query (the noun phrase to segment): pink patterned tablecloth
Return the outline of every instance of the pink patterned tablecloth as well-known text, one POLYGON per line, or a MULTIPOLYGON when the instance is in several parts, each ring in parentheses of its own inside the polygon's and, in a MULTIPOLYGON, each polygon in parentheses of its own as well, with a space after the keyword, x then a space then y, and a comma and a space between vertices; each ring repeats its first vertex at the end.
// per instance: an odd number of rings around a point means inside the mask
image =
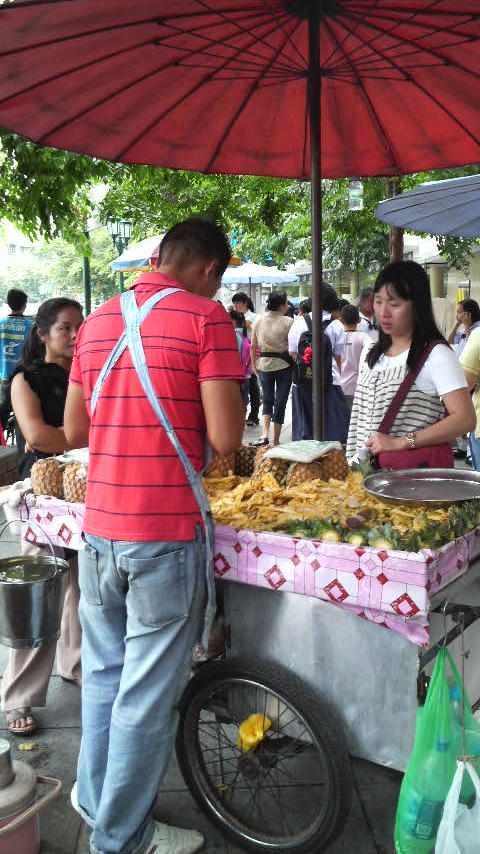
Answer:
MULTIPOLYGON (((319 598, 396 632, 423 646, 428 646, 429 632, 428 617, 430 597, 466 571, 471 561, 480 554, 480 527, 436 551, 425 550, 415 553, 366 547, 356 548, 348 544, 333 544, 265 532, 258 532, 217 525, 214 566, 218 577, 227 580, 319 598)), ((71 504, 52 497, 28 495, 19 507, 20 515, 24 523, 24 538, 31 542, 45 542, 48 537, 53 544, 77 550, 82 547, 81 535, 84 509, 84 504, 71 504), (30 522, 37 522, 47 536, 43 539, 39 528, 30 522)))

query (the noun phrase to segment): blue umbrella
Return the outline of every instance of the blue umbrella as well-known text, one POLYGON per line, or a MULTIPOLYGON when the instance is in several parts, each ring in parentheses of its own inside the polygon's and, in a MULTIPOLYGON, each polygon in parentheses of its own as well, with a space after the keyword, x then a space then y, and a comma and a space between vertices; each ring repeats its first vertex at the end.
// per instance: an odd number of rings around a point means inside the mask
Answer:
POLYGON ((424 183, 409 191, 376 204, 376 218, 391 225, 400 227, 409 231, 474 239, 480 237, 480 174, 453 179, 424 183))

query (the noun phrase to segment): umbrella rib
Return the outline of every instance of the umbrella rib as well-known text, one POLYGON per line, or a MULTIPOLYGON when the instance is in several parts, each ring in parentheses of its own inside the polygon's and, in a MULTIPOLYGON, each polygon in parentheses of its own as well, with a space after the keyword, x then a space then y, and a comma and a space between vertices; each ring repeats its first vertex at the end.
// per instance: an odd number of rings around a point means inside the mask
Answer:
MULTIPOLYGON (((242 55, 242 60, 245 54, 251 54, 259 70, 263 67, 262 57, 251 49, 243 47, 234 49, 234 56, 242 55)), ((279 62, 277 56, 277 64, 280 70, 283 67, 290 75, 293 71, 297 74, 305 69, 300 66, 284 61, 279 62)), ((200 32, 197 28, 193 33, 196 37, 207 40, 212 47, 218 47, 219 43, 218 41, 200 32)), ((171 38, 175 38, 178 34, 185 35, 185 31, 179 29, 175 33, 155 41, 159 46, 167 44, 171 38)), ((205 56, 211 56, 216 59, 226 60, 226 58, 220 53, 215 53, 202 48, 200 52, 205 56)), ((249 28, 251 29, 242 34, 248 35, 252 40, 252 44, 258 44, 261 39, 256 38, 254 28, 249 28)), ((192 49, 185 55, 188 57, 195 57, 200 51, 192 49)), ((185 56, 177 63, 181 65, 185 64, 188 67, 198 67, 197 64, 190 66, 185 60, 185 56)), ((276 52, 276 49, 266 43, 266 45, 272 53, 276 52)), ((273 21, 270 32, 274 32, 277 26, 273 21)), ((229 44, 227 39, 220 44, 225 45, 229 44)), ((229 38, 235 37, 235 32, 229 38)), ((241 67, 245 67, 244 60, 241 67)), ((174 28, 169 24, 170 28, 174 28)), ((179 49, 174 47, 171 49, 179 49)), ((250 67, 253 67, 252 62, 250 67)))
MULTIPOLYGON (((227 11, 213 9, 203 0, 197 0, 197 3, 205 9, 206 9, 209 14, 216 15, 230 26, 234 27, 243 35, 252 36, 251 29, 228 17, 227 11)), ((281 19, 290 20, 294 23, 293 32, 295 32, 296 26, 295 18, 294 20, 285 12, 280 14, 274 13, 274 20, 281 21, 281 19)), ((278 53, 277 48, 266 41, 262 37, 256 40, 272 51, 278 53)), ((288 41, 293 44, 288 34, 286 34, 288 41)), ((297 66, 297 70, 303 70, 301 65, 297 66)), ((301 57, 304 63, 305 63, 305 58, 301 57)), ((281 30, 285 30, 282 26, 281 30)), ((294 64, 291 66, 295 68, 294 64)), ((265 23, 267 19, 264 19, 265 23)))
MULTIPOLYGON (((21 96, 26 93, 31 92, 40 87, 49 83, 79 72, 97 64, 107 61, 121 55, 125 51, 121 50, 113 51, 101 57, 86 62, 65 71, 55 73, 48 77, 27 86, 22 89, 8 95, 0 100, 0 104, 4 103, 21 96)), ((148 41, 137 43, 130 49, 139 49, 151 43, 150 38, 148 41)))
MULTIPOLYGON (((253 86, 249 87, 249 91, 244 98, 232 117, 229 121, 227 126, 221 135, 208 162, 207 167, 205 171, 210 171, 213 164, 224 142, 245 106, 253 92, 258 86, 258 80, 253 86)), ((272 58, 271 62, 266 66, 260 77, 264 77, 267 73, 269 68, 274 60, 274 58, 272 58)), ((294 32, 300 24, 300 19, 294 28, 294 32)), ((283 49, 284 45, 279 48, 279 52, 283 49)))
MULTIPOLYGON (((433 93, 429 91, 409 74, 404 72, 395 62, 380 51, 376 49, 381 57, 389 61, 394 69, 405 76, 413 86, 417 88, 425 95, 439 106, 465 133, 468 137, 469 136, 477 145, 480 137, 475 136, 473 132, 463 123, 445 106, 441 102, 433 93)), ((476 74, 474 76, 479 78, 480 75, 476 74)), ((461 69, 467 71, 469 69, 461 69)))
MULTIPOLYGON (((413 49, 415 48, 415 43, 406 39, 392 31, 386 31, 372 21, 362 21, 353 12, 350 16, 352 21, 358 21, 381 35, 396 39, 400 43, 413 49)), ((395 65, 392 59, 378 48, 375 42, 375 36, 369 41, 364 41, 364 45, 375 51, 384 60, 388 62, 396 68, 396 70, 406 77, 410 77, 409 72, 395 65)), ((444 65, 452 65, 451 61, 438 54, 434 49, 427 47, 422 47, 421 50, 429 55, 434 59, 441 62, 444 65)), ((461 65, 461 62, 456 62, 456 67, 477 77, 480 75, 461 65)), ((443 31, 438 29, 433 32, 439 33, 443 31)), ((470 40, 469 36, 464 38, 470 40)), ((464 40, 458 43, 463 44, 464 40)))
MULTIPOLYGON (((388 135, 384 129, 373 103, 365 88, 363 82, 352 64, 351 69, 363 98, 366 103, 368 110, 381 135, 381 138, 384 143, 392 163, 399 172, 400 172, 395 153, 388 135)), ((331 38, 338 44, 338 42, 335 34, 331 29, 328 23, 325 20, 325 27, 329 30, 331 38)), ((349 63, 347 56, 342 47, 338 45, 339 50, 343 53, 346 62, 349 63)))

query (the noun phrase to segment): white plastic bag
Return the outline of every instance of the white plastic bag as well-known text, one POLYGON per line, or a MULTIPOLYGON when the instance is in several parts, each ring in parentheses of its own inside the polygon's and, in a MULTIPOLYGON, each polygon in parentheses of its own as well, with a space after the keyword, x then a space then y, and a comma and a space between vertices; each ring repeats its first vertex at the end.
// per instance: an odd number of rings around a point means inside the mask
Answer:
POLYGON ((441 822, 439 827, 435 849, 435 854, 479 854, 480 850, 480 781, 475 770, 470 762, 457 760, 457 769, 445 803, 441 822), (469 809, 464 805, 459 803, 460 790, 464 773, 469 773, 476 791, 476 799, 473 807, 469 809))

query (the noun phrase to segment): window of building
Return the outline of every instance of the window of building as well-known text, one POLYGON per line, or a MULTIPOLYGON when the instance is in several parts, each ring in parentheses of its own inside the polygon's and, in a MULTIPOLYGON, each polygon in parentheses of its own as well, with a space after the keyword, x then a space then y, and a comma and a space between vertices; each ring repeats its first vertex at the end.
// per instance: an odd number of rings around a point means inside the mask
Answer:
POLYGON ((15 255, 16 253, 16 245, 14 244, 8 244, 8 254, 11 255, 15 255))

